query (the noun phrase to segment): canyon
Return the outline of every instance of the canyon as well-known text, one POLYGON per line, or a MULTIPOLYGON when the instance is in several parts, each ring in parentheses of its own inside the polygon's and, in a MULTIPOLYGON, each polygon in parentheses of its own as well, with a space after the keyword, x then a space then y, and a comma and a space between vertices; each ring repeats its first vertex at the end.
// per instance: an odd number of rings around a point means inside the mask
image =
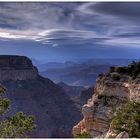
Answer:
POLYGON ((5 114, 6 116, 7 117, 13 115, 18 111, 22 111, 27 114, 36 116, 35 117, 35 123, 37 124, 37 128, 31 135, 30 133, 30 137, 35 138, 52 138, 58 137, 56 138, 62 137, 60 138, 67 137, 72 137, 72 133, 71 132, 73 125, 74 125, 80 120, 81 116, 80 110, 75 106, 75 104, 64 91, 61 87, 57 85, 49 79, 43 77, 38 74, 38 70, 34 65, 33 67, 32 61, 28 58, 24 56, 19 56, 4 55, 0 56, 0 84, 6 88, 6 96, 10 99, 11 103, 9 111, 5 114))
POLYGON ((113 72, 104 74, 100 74, 96 80, 95 86, 87 89, 81 86, 71 86, 66 84, 62 82, 57 84, 47 78, 41 76, 38 71, 37 67, 33 65, 31 60, 25 56, 7 55, 0 55, 0 84, 6 88, 6 96, 10 99, 11 103, 9 111, 5 115, 7 117, 15 114, 16 112, 21 111, 29 115, 35 115, 35 122, 37 125, 37 129, 30 134, 30 138, 68 138, 75 137, 79 134, 88 133, 93 138, 108 138, 112 137, 121 138, 128 138, 129 136, 127 132, 122 132, 118 135, 113 134, 111 128, 112 120, 114 109, 118 108, 122 105, 130 101, 136 102, 140 103, 140 82, 139 78, 134 79, 126 74, 122 74, 120 79, 118 80, 116 76, 119 73, 113 72), (83 113, 83 119, 81 118, 83 113))

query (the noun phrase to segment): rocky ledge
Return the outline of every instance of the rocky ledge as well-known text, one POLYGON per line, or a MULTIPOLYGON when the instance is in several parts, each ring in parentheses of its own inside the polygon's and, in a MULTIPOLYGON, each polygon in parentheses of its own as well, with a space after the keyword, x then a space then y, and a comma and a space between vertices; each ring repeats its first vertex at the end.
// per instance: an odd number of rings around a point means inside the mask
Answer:
POLYGON ((37 68, 33 66, 32 61, 28 58, 24 56, 8 55, 1 55, 0 58, 0 81, 14 80, 18 80, 35 79, 37 77, 38 73, 37 68))
MULTIPOLYGON (((83 119, 77 125, 73 127, 73 133, 74 137, 75 137, 80 134, 87 133, 92 137, 103 138, 109 138, 112 134, 112 133, 110 129, 111 124, 113 115, 113 110, 120 107, 121 105, 125 104, 130 101, 139 102, 140 102, 140 82, 133 82, 133 80, 123 80, 121 79, 117 80, 113 80, 109 76, 103 75, 105 76, 100 76, 96 81, 96 85, 94 90, 94 94, 91 99, 88 100, 87 104, 84 105, 82 109, 83 119)), ((119 138, 127 138, 129 137, 127 133, 126 132, 122 132, 117 136, 114 137, 119 138)))

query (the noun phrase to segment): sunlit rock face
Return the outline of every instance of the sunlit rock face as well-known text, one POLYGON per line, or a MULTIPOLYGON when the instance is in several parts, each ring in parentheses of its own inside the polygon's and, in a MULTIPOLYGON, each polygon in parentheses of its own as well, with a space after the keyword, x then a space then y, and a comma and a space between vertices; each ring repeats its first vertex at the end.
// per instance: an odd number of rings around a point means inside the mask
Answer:
POLYGON ((6 92, 7 97, 9 98, 11 103, 10 108, 6 115, 6 116, 10 116, 15 114, 16 112, 21 111, 27 114, 31 114, 35 116, 35 123, 37 124, 37 128, 30 136, 33 138, 63 138, 72 137, 72 127, 81 119, 81 115, 80 110, 76 108, 74 103, 64 91, 61 87, 51 81, 50 79, 42 77, 39 75, 37 70, 34 65, 33 67, 31 60, 29 58, 22 56, 11 56, 7 55, 9 56, 0 56, 0 83, 7 89, 6 92))
POLYGON ((14 80, 18 80, 35 79, 37 77, 38 73, 37 69, 32 64, 31 60, 28 58, 24 56, 15 56, 5 55, 1 55, 0 58, 0 81, 14 80))
MULTIPOLYGON (((84 120, 80 121, 77 125, 73 127, 73 135, 75 136, 78 134, 85 132, 89 133, 92 137, 104 138, 108 138, 111 134, 111 130, 109 130, 113 115, 113 110, 117 108, 121 105, 126 103, 129 101, 131 101, 140 102, 140 84, 138 83, 128 82, 126 83, 117 81, 113 81, 105 79, 98 78, 96 82, 96 85, 94 90, 94 94, 92 97, 92 99, 88 100, 87 104, 84 105, 82 109, 83 119, 84 120)), ((122 136, 117 136, 120 137, 124 137, 122 136)))

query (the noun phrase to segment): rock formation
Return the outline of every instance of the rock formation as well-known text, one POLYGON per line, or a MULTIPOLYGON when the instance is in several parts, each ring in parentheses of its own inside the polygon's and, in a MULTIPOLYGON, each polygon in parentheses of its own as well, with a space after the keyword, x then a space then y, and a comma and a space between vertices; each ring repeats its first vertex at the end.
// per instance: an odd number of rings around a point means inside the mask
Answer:
POLYGON ((75 97, 72 98, 73 102, 74 101, 76 106, 81 110, 82 107, 85 103, 86 105, 87 100, 91 98, 93 94, 94 89, 95 88, 91 87, 90 88, 83 90, 79 96, 75 97))
POLYGON ((14 80, 18 80, 35 79, 37 77, 38 71, 37 73, 37 68, 33 66, 31 60, 28 58, 24 56, 20 57, 22 56, 15 56, 5 55, 1 55, 0 58, 0 81, 14 80))
POLYGON ((125 132, 122 132, 115 137, 117 138, 129 138, 129 137, 128 133, 124 131, 125 132))
MULTIPOLYGON (((84 105, 82 109, 83 119, 77 125, 73 127, 73 135, 75 136, 84 132, 87 132, 91 137, 102 138, 109 138, 112 132, 109 130, 112 119, 113 114, 113 110, 119 107, 123 104, 128 103, 126 102, 131 101, 140 102, 140 82, 134 82, 131 80, 123 80, 123 77, 122 79, 117 81, 112 79, 108 76, 100 76, 96 81, 95 89, 94 90, 94 94, 91 99, 88 100, 87 104, 84 105)), ((117 138, 128 137, 128 134, 121 133, 121 134, 117 136, 117 138)))
POLYGON ((84 105, 87 101, 87 100, 91 98, 94 93, 94 89, 95 88, 91 87, 87 89, 82 91, 79 97, 79 101, 81 105, 84 105))
POLYGON ((44 138, 67 137, 71 137, 72 135, 71 131, 73 126, 80 120, 80 112, 75 106, 75 105, 71 99, 67 96, 62 88, 54 83, 50 80, 46 78, 39 76, 37 69, 33 66, 31 61, 29 58, 22 56, 0 56, 0 80, 2 85, 6 87, 7 91, 7 95, 10 100, 11 100, 11 106, 9 112, 6 114, 7 116, 12 115, 19 111, 22 111, 27 114, 31 114, 35 116, 36 118, 36 123, 38 126, 36 130, 31 136, 32 137, 44 138))
POLYGON ((87 90, 83 87, 81 86, 74 86, 68 85, 63 82, 60 82, 56 84, 63 88, 66 94, 70 97, 75 97, 80 95, 83 90, 87 90))

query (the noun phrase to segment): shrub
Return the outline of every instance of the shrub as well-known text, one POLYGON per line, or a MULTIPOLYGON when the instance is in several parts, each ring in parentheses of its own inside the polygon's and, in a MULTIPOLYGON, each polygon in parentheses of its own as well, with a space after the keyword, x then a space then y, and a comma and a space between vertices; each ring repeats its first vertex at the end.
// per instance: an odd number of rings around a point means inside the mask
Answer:
POLYGON ((101 73, 97 76, 100 77, 102 78, 104 75, 105 74, 101 73))
POLYGON ((140 61, 136 62, 134 61, 126 67, 110 67, 110 69, 109 74, 116 73, 114 72, 121 74, 125 74, 130 76, 134 79, 138 78, 137 77, 140 73, 140 61))
POLYGON ((134 80, 140 73, 140 61, 138 62, 133 61, 129 66, 128 64, 128 69, 129 75, 133 77, 134 80))
POLYGON ((113 66, 111 67, 110 68, 109 73, 115 72, 115 67, 113 66))
POLYGON ((90 134, 86 132, 82 132, 84 133, 77 134, 75 138, 91 138, 90 134))
POLYGON ((116 67, 115 70, 118 74, 119 73, 123 74, 127 73, 127 68, 125 67, 116 67))
POLYGON ((114 133, 119 134, 121 132, 126 131, 129 135, 130 138, 134 137, 136 138, 140 138, 140 103, 130 102, 124 105, 115 112, 112 122, 112 126, 111 126, 114 133))
POLYGON ((116 81, 119 81, 121 77, 119 73, 114 72, 112 73, 111 74, 111 78, 116 81))
POLYGON ((104 95, 99 95, 98 98, 99 100, 100 98, 104 106, 106 106, 108 103, 108 97, 104 95))

